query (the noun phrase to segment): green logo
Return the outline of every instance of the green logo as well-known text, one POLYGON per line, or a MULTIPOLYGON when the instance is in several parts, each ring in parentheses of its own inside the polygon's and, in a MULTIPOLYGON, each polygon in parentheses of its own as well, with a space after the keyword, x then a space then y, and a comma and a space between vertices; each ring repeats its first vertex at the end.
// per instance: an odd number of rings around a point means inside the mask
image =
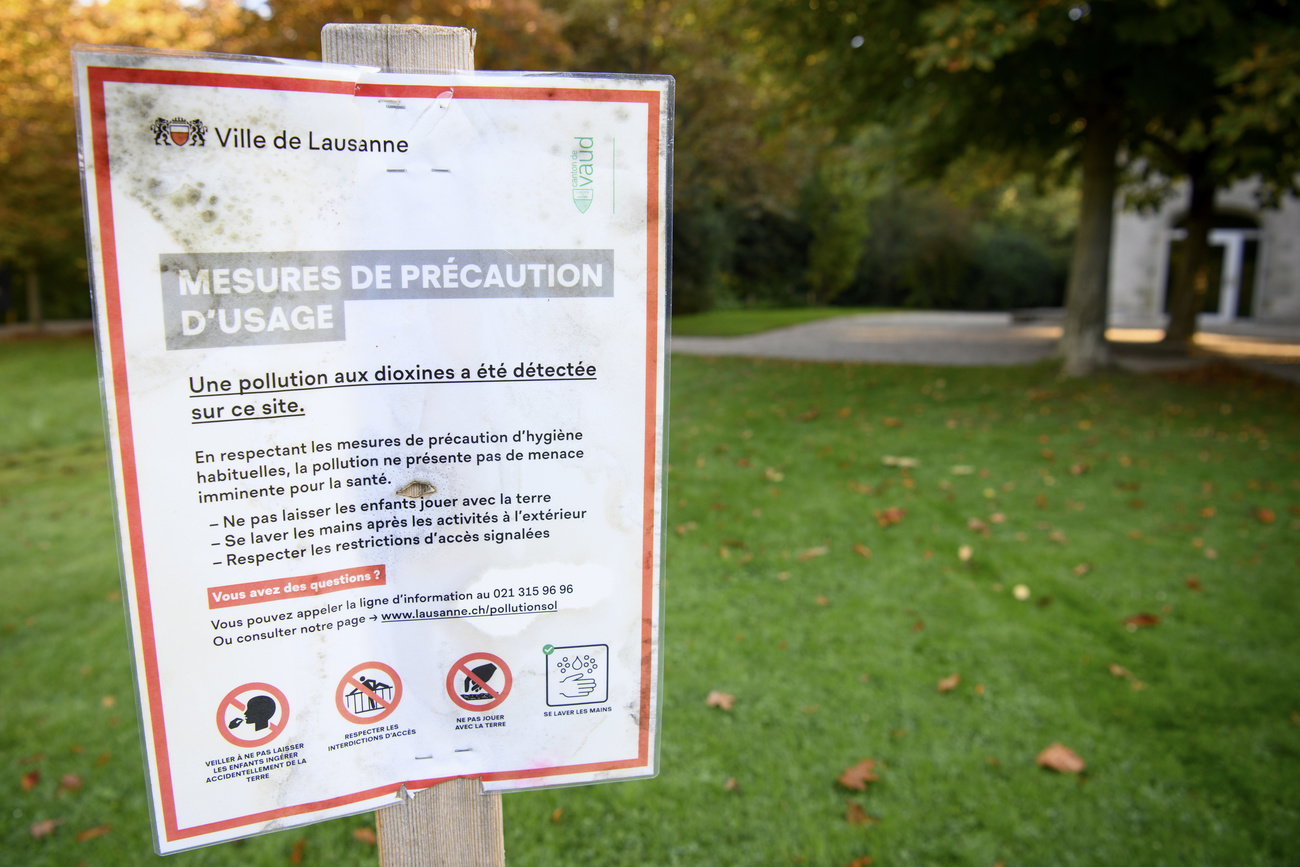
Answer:
POLYGON ((548 656, 552 654, 555 649, 554 645, 550 644, 546 644, 543 648, 543 653, 548 656))
POLYGON ((594 138, 587 136, 574 137, 575 147, 571 153, 571 181, 573 202, 581 213, 586 213, 594 200, 595 184, 594 138))

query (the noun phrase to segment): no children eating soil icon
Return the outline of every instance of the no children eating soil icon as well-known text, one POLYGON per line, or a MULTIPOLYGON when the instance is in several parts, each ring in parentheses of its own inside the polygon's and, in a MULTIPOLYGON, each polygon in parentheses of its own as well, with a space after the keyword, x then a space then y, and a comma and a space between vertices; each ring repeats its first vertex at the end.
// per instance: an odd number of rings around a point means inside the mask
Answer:
POLYGON ((367 725, 384 719, 395 710, 402 697, 402 683, 395 670, 386 664, 371 661, 355 666, 347 672, 337 686, 335 698, 338 711, 347 720, 356 724, 367 725))
POLYGON ((507 698, 512 685, 512 675, 506 663, 499 657, 492 654, 480 652, 468 654, 456 662, 448 673, 446 683, 447 692, 454 703, 465 710, 481 712, 496 708, 507 698))
POLYGON ((229 692, 218 706, 216 717, 216 725, 223 738, 236 747, 249 748, 265 744, 276 738, 283 730, 289 720, 289 703, 281 691, 268 683, 254 682, 237 687, 229 692))

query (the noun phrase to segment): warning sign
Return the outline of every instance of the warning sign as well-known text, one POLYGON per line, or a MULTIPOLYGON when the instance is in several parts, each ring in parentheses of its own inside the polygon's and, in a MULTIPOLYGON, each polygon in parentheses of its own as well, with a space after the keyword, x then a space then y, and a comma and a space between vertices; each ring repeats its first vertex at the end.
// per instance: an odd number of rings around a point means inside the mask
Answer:
POLYGON ((668 77, 498 73, 391 74, 357 66, 93 48, 74 52, 96 333, 113 487, 157 848, 164 853, 385 807, 441 778, 476 776, 492 791, 646 778, 657 773, 660 627, 673 83, 668 77), (213 797, 215 779, 256 766, 237 797, 213 797), (537 650, 558 640, 565 646, 548 660, 537 650))
POLYGON ((512 686, 512 676, 509 668, 500 657, 487 653, 475 653, 464 656, 453 665, 447 675, 446 686, 449 696, 458 706, 467 710, 479 712, 495 709, 503 703, 509 694, 512 686))
POLYGON ((273 740, 283 731, 289 720, 289 704, 283 693, 275 687, 265 683, 247 683, 232 690, 223 698, 218 708, 216 718, 218 730, 228 742, 238 747, 250 748, 260 746, 273 740))
POLYGON ((335 702, 339 712, 347 721, 364 725, 380 721, 388 716, 397 708, 402 696, 402 682, 393 667, 377 662, 367 662, 354 667, 345 674, 336 689, 335 702))

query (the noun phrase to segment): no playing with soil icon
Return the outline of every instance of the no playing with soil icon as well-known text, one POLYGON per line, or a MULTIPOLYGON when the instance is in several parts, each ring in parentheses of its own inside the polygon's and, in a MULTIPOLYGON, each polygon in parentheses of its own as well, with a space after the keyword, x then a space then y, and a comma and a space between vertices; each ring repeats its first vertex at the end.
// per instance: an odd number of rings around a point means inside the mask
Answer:
POLYGON ((547 665, 547 705, 552 706, 605 703, 608 699, 608 645, 596 645, 553 647, 546 653, 547 665))
POLYGON ((512 673, 502 658, 489 653, 479 652, 464 656, 453 665, 447 675, 446 688, 449 696, 455 704, 466 710, 481 712, 496 708, 506 699, 512 686, 512 673))

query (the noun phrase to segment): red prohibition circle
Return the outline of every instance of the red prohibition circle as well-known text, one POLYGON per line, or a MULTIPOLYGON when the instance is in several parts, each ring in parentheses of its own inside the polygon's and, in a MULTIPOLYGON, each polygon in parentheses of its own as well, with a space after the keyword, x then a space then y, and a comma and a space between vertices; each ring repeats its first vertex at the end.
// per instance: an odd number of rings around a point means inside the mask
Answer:
POLYGON ((382 720, 388 716, 397 708, 402 696, 402 684, 400 678, 392 667, 379 662, 372 661, 357 665, 348 671, 341 680, 336 690, 336 708, 344 719, 357 724, 366 725, 382 720), (392 696, 386 699, 369 688, 355 676, 364 671, 381 671, 392 680, 392 696), (384 708, 380 712, 369 714, 357 714, 348 709, 345 699, 350 687, 369 698, 371 703, 377 703, 384 708))
POLYGON ((288 700, 281 691, 270 684, 259 682, 252 682, 237 687, 229 692, 219 704, 216 715, 217 729, 226 741, 237 747, 250 748, 265 744, 276 738, 283 730, 287 724, 290 712, 288 700), (228 727, 225 718, 227 709, 231 707, 242 713, 246 706, 237 699, 241 694, 254 691, 267 693, 275 698, 280 716, 279 722, 269 726, 269 731, 261 737, 251 740, 244 740, 236 737, 228 727))
POLYGON ((512 675, 509 668, 501 658, 490 653, 480 652, 466 655, 457 661, 449 670, 446 681, 446 688, 449 696, 455 704, 464 709, 474 712, 484 712, 498 707, 508 696, 512 686, 512 675), (495 664, 504 675, 504 687, 497 693, 475 676, 468 665, 471 661, 487 661, 495 664), (492 700, 477 704, 464 700, 456 690, 456 680, 460 677, 466 677, 471 679, 487 693, 493 696, 492 700))

